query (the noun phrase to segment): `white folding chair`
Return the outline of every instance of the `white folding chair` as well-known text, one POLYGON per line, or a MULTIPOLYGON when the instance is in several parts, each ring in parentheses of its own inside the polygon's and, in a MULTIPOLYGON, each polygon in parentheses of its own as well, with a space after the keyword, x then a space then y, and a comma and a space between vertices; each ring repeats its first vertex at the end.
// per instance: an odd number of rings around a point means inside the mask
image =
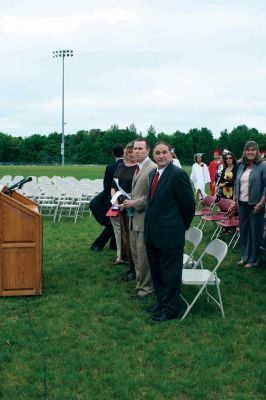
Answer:
POLYGON ((62 195, 58 205, 58 222, 60 222, 62 216, 75 218, 74 219, 74 223, 76 223, 79 213, 80 204, 79 201, 82 196, 82 193, 72 190, 68 190, 63 197, 62 195))
POLYGON ((227 244, 219 239, 215 239, 208 244, 197 261, 194 269, 184 269, 182 276, 182 285, 195 286, 198 288, 198 291, 194 298, 190 303, 185 299, 182 294, 181 297, 187 305, 187 308, 181 319, 181 320, 185 319, 188 314, 200 296, 205 291, 207 298, 207 300, 212 299, 218 306, 220 310, 223 318, 225 316, 223 306, 222 299, 219 286, 221 282, 217 275, 217 271, 219 267, 224 259, 227 253, 228 249, 227 244), (212 256, 216 259, 216 263, 213 269, 197 269, 198 266, 200 266, 203 259, 206 255, 212 256), (206 287, 210 285, 214 286, 216 287, 217 295, 218 299, 211 295, 206 287))
POLYGON ((86 212, 91 216, 91 211, 89 207, 90 205, 91 199, 93 198, 93 194, 89 194, 85 195, 84 192, 81 197, 78 201, 78 202, 80 206, 78 213, 82 218, 86 212))
POLYGON ((38 177, 38 182, 40 185, 45 184, 50 184, 51 186, 51 178, 50 178, 47 176, 42 176, 38 177))
POLYGON ((191 268, 195 265, 194 254, 202 239, 203 235, 202 231, 199 228, 195 227, 191 227, 186 231, 185 236, 185 241, 190 243, 193 247, 191 252, 188 254, 185 253, 183 256, 183 268, 191 268))
POLYGON ((42 194, 42 193, 41 189, 37 186, 29 185, 24 185, 24 186, 22 189, 23 194, 27 197, 32 199, 33 200, 38 203, 40 198, 42 194))
POLYGON ((46 191, 42 194, 38 200, 39 205, 42 216, 46 216, 53 217, 53 221, 55 221, 57 216, 58 206, 59 208, 60 198, 61 196, 59 191, 55 188, 49 187, 51 188, 46 188, 46 191))
POLYGON ((14 177, 11 181, 9 185, 10 185, 10 186, 19 182, 23 179, 24 179, 24 176, 22 176, 18 175, 14 177))
POLYGON ((12 176, 10 175, 4 175, 0 180, 0 182, 1 184, 10 185, 10 184, 12 181, 12 176))

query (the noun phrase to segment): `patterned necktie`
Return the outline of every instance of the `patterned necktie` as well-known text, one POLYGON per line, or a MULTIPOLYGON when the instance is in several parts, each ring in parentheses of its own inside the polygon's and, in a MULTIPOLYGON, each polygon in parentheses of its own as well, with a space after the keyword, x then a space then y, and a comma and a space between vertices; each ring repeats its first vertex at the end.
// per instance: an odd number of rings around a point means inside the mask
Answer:
POLYGON ((159 178, 160 174, 158 170, 155 176, 151 187, 150 194, 150 199, 152 199, 154 194, 155 189, 158 183, 159 178))

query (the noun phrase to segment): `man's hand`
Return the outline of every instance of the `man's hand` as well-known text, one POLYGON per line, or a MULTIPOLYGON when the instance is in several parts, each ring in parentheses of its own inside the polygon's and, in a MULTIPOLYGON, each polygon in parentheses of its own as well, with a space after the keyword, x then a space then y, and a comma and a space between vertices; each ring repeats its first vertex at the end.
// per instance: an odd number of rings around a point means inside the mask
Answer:
POLYGON ((134 208, 134 200, 128 200, 130 199, 126 200, 122 203, 122 205, 123 209, 130 208, 134 208))
POLYGON ((262 209, 262 208, 266 205, 261 202, 257 203, 253 208, 253 212, 254 214, 258 214, 262 209))

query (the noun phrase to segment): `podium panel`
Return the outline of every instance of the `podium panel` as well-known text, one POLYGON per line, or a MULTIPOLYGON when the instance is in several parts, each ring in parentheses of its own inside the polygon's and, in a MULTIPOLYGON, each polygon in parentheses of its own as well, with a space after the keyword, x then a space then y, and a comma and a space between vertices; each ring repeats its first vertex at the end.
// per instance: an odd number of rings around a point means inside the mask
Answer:
POLYGON ((37 204, 23 196, 15 192, 11 195, 7 195, 2 192, 0 194, 0 296, 41 295, 42 251, 42 242, 41 219, 37 204))
POLYGON ((31 213, 17 207, 12 204, 3 203, 2 213, 3 217, 2 218, 1 225, 3 224, 2 242, 6 243, 13 242, 11 243, 22 242, 35 242, 37 233, 35 229, 35 216, 31 213))

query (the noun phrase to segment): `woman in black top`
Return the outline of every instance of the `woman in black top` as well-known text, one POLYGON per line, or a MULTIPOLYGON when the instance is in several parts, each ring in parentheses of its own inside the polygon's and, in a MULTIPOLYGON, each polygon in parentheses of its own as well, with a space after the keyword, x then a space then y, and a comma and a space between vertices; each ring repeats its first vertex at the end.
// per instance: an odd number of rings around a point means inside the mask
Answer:
POLYGON ((237 161, 233 153, 229 152, 224 156, 224 165, 217 187, 217 197, 222 198, 233 199, 234 181, 235 183, 236 173, 236 167, 237 161))
MULTIPOLYGON (((130 268, 123 276, 126 278, 133 278, 135 270, 131 253, 129 239, 129 229, 128 224, 129 220, 128 217, 127 210, 123 210, 125 211, 119 212, 118 217, 110 217, 114 227, 117 243, 117 247, 120 252, 120 259, 114 260, 112 264, 121 264, 125 260, 129 262, 130 268)), ((119 190, 116 182, 118 183, 119 187, 129 194, 131 193, 133 176, 134 176, 137 165, 134 152, 133 151, 134 142, 131 142, 126 145, 124 152, 124 162, 117 169, 115 173, 112 185, 111 193, 113 197, 117 190, 119 190)), ((120 204, 124 201, 125 197, 120 195, 116 202, 120 204)))

